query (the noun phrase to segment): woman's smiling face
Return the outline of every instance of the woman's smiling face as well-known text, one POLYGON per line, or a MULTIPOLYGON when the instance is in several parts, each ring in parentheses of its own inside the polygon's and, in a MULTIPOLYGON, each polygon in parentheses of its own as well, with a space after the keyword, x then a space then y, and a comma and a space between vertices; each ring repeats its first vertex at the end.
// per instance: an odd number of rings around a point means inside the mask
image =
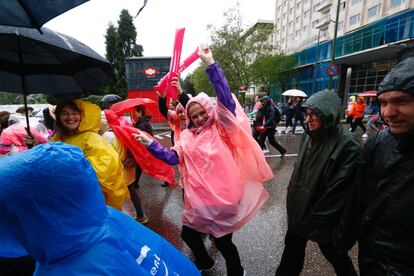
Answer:
POLYGON ((204 107, 198 103, 194 103, 189 107, 188 112, 190 120, 191 120, 195 127, 200 127, 205 124, 205 123, 208 119, 208 114, 204 107))
POLYGON ((62 125, 69 132, 76 132, 78 129, 81 119, 81 114, 79 111, 75 110, 68 106, 64 106, 60 114, 59 118, 62 125))

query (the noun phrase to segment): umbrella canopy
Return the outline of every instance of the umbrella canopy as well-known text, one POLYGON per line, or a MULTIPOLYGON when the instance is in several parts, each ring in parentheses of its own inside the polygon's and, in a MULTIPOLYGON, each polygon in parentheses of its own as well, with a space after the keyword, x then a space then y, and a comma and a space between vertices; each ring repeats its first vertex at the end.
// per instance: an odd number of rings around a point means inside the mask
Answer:
POLYGON ((286 91, 281 94, 283 96, 300 97, 308 97, 303 91, 296 89, 291 89, 286 91))
POLYGON ((2 0, 0 3, 0 25, 34 28, 39 29, 45 23, 57 16, 75 7, 88 1, 89 0, 2 0))
POLYGON ((370 91, 366 91, 359 94, 358 96, 367 97, 377 96, 377 91, 375 90, 368 90, 370 91))
POLYGON ((135 107, 135 106, 152 104, 156 104, 156 102, 148 98, 132 98, 134 99, 129 99, 116 103, 110 108, 114 113, 118 115, 131 111, 131 109, 135 107))
POLYGON ((43 34, 34 29, 0 26, 0 91, 25 94, 34 93, 61 93, 65 94, 74 93, 85 93, 98 91, 101 86, 114 83, 114 77, 112 68, 109 62, 87 46, 72 37, 64 35, 46 28, 42 28, 43 34))
MULTIPOLYGON (((0 91, 24 94, 24 105, 27 107, 27 93, 53 93, 60 94, 87 93, 98 91, 101 86, 115 83, 112 67, 106 60, 87 46, 73 38, 42 27, 42 33, 35 29, 0 26, 0 91)), ((26 107, 26 120, 30 136, 30 130, 27 109, 26 107)))
POLYGON ((121 101, 122 99, 121 97, 115 94, 108 94, 104 96, 101 100, 101 102, 106 103, 113 103, 121 101))

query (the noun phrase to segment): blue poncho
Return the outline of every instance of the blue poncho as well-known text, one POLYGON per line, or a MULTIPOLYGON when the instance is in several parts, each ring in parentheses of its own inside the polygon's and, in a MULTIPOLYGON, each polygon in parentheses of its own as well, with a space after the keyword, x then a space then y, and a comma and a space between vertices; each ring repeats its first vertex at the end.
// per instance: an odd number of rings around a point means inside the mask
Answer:
POLYGON ((191 261, 160 236, 122 213, 106 205, 94 170, 79 148, 61 143, 48 143, 24 152, 18 153, 0 160, 0 257, 15 257, 29 255, 37 262, 35 275, 63 275, 69 273, 73 275, 199 275, 199 272, 191 261))

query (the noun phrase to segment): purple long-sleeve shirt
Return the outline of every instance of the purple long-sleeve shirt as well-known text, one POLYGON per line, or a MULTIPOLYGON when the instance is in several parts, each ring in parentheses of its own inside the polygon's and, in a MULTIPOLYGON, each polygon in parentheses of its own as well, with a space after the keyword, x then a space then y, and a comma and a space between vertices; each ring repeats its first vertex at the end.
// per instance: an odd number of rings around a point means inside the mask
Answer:
MULTIPOLYGON (((225 108, 226 108, 235 115, 236 104, 233 99, 230 89, 229 85, 223 71, 218 63, 214 63, 206 67, 206 73, 209 79, 212 84, 217 96, 217 101, 223 104, 225 108)), ((155 157, 161 160, 170 165, 177 165, 179 161, 177 153, 173 150, 167 149, 156 141, 154 140, 147 148, 155 157)))

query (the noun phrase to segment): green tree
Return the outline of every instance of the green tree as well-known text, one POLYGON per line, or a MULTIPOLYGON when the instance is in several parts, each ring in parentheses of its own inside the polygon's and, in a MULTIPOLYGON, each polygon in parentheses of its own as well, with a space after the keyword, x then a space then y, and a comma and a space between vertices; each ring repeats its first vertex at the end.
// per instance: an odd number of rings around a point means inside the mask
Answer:
POLYGON ((114 93, 118 94, 122 97, 126 97, 127 92, 127 88, 125 72, 125 59, 134 56, 143 56, 143 46, 136 44, 136 40, 137 34, 136 29, 133 23, 133 19, 127 10, 123 9, 121 12, 118 22, 118 27, 111 23, 110 22, 105 35, 106 53, 106 57, 113 67, 116 80, 116 84, 112 86, 106 87, 103 90, 104 94, 110 93, 114 93))
POLYGON ((288 82, 291 75, 291 70, 295 64, 295 60, 293 55, 289 56, 282 54, 278 54, 276 55, 266 55, 258 57, 250 66, 249 69, 252 80, 256 85, 262 85, 267 93, 269 93, 271 84, 276 84, 282 88, 283 91, 287 89, 288 82))
POLYGON ((194 93, 204 92, 210 96, 215 96, 215 93, 205 72, 205 65, 200 65, 199 67, 194 70, 192 79, 194 86, 196 92, 194 93))
POLYGON ((192 74, 188 74, 182 81, 182 88, 185 93, 188 93, 195 96, 196 92, 194 84, 194 75, 192 74))
POLYGON ((22 104, 23 102, 23 96, 20 94, 10 93, 4 92, 0 92, 0 104, 22 104))
MULTIPOLYGON (((253 78, 249 69, 251 64, 259 57, 271 52, 273 47, 269 37, 272 33, 274 28, 273 24, 265 23, 258 23, 248 29, 243 23, 243 18, 240 16, 239 5, 234 8, 230 9, 224 13, 225 22, 221 27, 208 26, 208 30, 211 32, 210 36, 212 41, 211 46, 215 59, 220 63, 228 81, 232 91, 237 91, 240 85, 248 86, 252 84, 253 78)), ((197 91, 212 91, 211 87, 204 72, 204 67, 202 64, 195 72, 191 80, 194 84, 197 91)))

